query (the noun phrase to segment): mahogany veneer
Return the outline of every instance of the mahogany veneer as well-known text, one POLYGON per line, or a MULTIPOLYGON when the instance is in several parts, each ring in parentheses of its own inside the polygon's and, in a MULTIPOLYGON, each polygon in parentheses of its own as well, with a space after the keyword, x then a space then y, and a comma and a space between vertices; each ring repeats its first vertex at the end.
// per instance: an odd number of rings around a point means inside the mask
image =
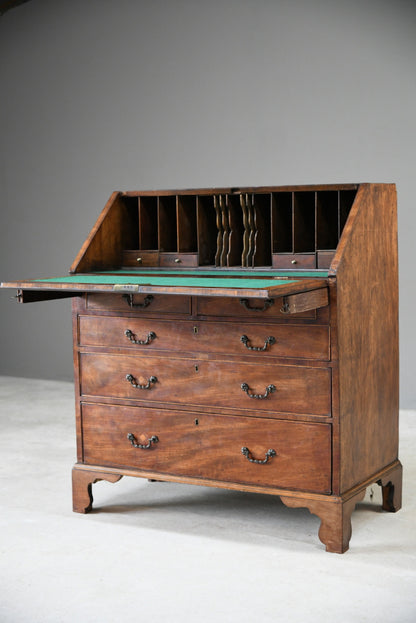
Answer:
POLYGON ((401 465, 398 459, 398 314, 396 197, 394 184, 348 184, 340 185, 113 193, 75 261, 69 277, 4 283, 2 287, 17 287, 20 303, 72 296, 77 436, 77 462, 73 469, 73 507, 78 513, 92 510, 92 484, 100 480, 115 482, 125 475, 278 495, 289 507, 305 507, 321 518, 319 536, 329 552, 346 552, 351 534, 351 514, 370 484, 377 483, 383 488, 383 510, 396 512, 401 506, 401 465))

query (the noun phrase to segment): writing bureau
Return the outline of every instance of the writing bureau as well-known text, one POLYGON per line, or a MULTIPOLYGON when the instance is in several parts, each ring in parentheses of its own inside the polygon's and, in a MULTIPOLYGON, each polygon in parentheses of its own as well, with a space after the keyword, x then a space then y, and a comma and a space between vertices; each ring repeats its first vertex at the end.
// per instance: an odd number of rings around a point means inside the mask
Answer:
POLYGON ((384 510, 395 511, 401 507, 401 465, 398 459, 398 310, 396 192, 392 184, 347 184, 337 185, 113 193, 72 265, 68 276, 2 283, 17 288, 20 303, 72 296, 76 410, 77 462, 73 469, 73 509, 81 513, 92 509, 92 484, 100 480, 115 482, 125 475, 278 495, 289 507, 305 507, 321 519, 319 536, 328 551, 344 553, 350 543, 352 511, 373 482, 382 486, 384 510))

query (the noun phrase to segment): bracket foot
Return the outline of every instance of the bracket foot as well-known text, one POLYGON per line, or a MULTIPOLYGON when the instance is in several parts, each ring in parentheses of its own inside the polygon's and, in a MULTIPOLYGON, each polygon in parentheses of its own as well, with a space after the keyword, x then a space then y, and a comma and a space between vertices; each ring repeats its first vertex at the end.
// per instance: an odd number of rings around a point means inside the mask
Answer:
POLYGON ((83 469, 81 466, 75 465, 72 471, 73 512, 86 513, 91 512, 93 502, 92 489, 92 485, 99 481, 104 480, 111 482, 118 482, 123 476, 119 474, 101 472, 83 469))

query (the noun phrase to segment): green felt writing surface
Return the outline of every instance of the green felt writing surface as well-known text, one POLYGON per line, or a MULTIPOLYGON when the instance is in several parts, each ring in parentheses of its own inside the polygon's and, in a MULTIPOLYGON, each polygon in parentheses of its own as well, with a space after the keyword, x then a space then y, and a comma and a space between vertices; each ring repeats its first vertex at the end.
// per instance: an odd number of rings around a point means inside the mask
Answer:
POLYGON ((163 277, 159 275, 153 277, 152 274, 136 276, 131 275, 101 274, 79 274, 60 277, 37 279, 33 281, 43 283, 63 283, 67 284, 76 283, 82 284, 127 285, 181 286, 192 287, 227 288, 266 288, 286 284, 294 283, 296 280, 270 278, 270 279, 247 278, 237 277, 214 278, 210 277, 168 276, 163 277))

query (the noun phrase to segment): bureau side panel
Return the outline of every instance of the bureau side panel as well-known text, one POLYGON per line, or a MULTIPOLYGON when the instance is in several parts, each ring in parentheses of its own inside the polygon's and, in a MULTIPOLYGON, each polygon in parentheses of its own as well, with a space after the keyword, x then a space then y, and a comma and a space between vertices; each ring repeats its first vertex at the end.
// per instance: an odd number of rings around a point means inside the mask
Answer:
POLYGON ((131 246, 134 226, 130 221, 128 212, 120 192, 114 192, 111 196, 78 254, 71 267, 70 272, 75 273, 98 271, 121 266, 123 248, 131 246))
POLYGON ((339 363, 340 433, 340 492, 345 491, 394 461, 398 453, 399 358, 398 353, 398 276, 396 195, 395 185, 372 185, 361 185, 345 233, 344 244, 336 272, 339 363))

